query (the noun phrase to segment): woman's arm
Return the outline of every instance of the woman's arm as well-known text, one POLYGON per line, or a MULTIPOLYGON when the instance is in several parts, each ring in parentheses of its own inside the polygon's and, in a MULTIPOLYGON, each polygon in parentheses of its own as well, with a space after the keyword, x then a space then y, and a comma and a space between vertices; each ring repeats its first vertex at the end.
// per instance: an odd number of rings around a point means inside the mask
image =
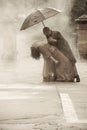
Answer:
POLYGON ((54 62, 56 63, 54 64, 58 64, 58 60, 57 60, 53 57, 51 55, 50 59, 54 62))

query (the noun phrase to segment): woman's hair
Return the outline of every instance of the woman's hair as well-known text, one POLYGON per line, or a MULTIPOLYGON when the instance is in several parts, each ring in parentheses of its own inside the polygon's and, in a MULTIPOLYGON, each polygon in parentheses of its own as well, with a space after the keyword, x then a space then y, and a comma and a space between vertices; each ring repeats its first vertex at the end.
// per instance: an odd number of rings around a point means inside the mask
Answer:
POLYGON ((40 53, 39 48, 33 47, 31 47, 31 56, 36 59, 39 59, 40 57, 40 53))

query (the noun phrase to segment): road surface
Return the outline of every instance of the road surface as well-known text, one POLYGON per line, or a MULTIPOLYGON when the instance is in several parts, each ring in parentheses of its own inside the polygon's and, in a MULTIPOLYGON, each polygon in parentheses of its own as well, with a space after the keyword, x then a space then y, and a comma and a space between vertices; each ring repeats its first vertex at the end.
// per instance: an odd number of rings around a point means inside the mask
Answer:
POLYGON ((5 65, 3 70, 1 65, 0 82, 0 130, 87 130, 87 61, 82 61, 77 64, 77 66, 81 79, 81 83, 43 83, 42 81, 41 74, 41 70, 37 69, 36 70, 36 66, 39 66, 39 62, 33 65, 30 70, 27 70, 28 66, 29 65, 23 64, 22 65, 23 67, 20 68, 21 65, 15 67, 12 67, 12 65, 6 66, 5 65))

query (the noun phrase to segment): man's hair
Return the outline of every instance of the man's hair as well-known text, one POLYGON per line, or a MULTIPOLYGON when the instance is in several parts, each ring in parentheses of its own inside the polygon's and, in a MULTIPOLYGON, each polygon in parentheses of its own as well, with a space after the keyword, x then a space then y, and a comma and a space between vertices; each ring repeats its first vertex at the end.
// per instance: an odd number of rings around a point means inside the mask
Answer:
POLYGON ((44 35, 48 38, 51 36, 52 30, 50 28, 46 27, 44 27, 43 30, 44 35))
POLYGON ((43 30, 44 33, 50 31, 50 28, 46 27, 44 27, 43 30))

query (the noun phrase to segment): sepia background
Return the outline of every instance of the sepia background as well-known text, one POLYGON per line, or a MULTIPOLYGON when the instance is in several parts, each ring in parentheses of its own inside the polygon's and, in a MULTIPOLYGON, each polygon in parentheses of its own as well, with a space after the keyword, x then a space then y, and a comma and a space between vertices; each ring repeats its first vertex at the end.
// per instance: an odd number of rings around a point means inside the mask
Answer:
MULTIPOLYGON (((0 130, 87 130, 87 60, 82 58, 81 57, 78 50, 77 35, 77 25, 75 20, 82 15, 87 13, 87 0, 0 0, 0 130), (30 52, 30 48, 33 43, 43 41, 47 42, 45 37, 43 34, 43 27, 42 23, 33 26, 23 31, 20 31, 21 26, 26 17, 35 9, 42 8, 46 7, 52 7, 58 9, 62 11, 61 13, 55 16, 44 21, 45 25, 49 27, 53 30, 59 30, 68 42, 77 60, 76 66, 82 82, 75 83, 55 82, 51 82, 45 83, 42 78, 43 68, 43 58, 41 57, 39 61, 32 59, 30 52)), ((80 31, 82 34, 80 38, 85 34, 80 31)), ((86 41, 85 48, 87 47, 87 40, 86 41)), ((87 33, 87 29, 83 32, 87 33)), ((85 37, 87 39, 86 34, 85 37)), ((84 43, 84 38, 83 41, 84 43)))
POLYGON ((41 81, 41 79, 42 67, 39 66, 43 66, 43 60, 39 61, 34 61, 36 60, 31 59, 30 52, 30 48, 33 43, 37 41, 41 41, 45 40, 45 36, 44 36, 42 31, 43 29, 43 25, 40 23, 31 27, 26 30, 22 31, 20 31, 21 26, 24 20, 32 11, 33 10, 37 8, 50 7, 52 7, 58 9, 62 11, 63 12, 45 21, 45 25, 51 28, 51 29, 60 31, 68 41, 75 55, 78 56, 78 51, 76 47, 75 37, 76 39, 76 37, 73 31, 75 29, 74 28, 70 23, 70 12, 73 5, 73 1, 71 0, 25 0, 14 0, 16 1, 10 0, 0 0, 0 82, 25 82, 32 82, 32 77, 34 77, 34 81, 41 81), (38 75, 35 77, 35 74, 35 69, 31 69, 31 68, 35 68, 39 69, 38 72, 38 75), (33 63, 35 63, 35 67, 34 65, 33 63), (40 72, 40 76, 39 74, 40 72), (39 79, 38 77, 39 75, 39 79))

